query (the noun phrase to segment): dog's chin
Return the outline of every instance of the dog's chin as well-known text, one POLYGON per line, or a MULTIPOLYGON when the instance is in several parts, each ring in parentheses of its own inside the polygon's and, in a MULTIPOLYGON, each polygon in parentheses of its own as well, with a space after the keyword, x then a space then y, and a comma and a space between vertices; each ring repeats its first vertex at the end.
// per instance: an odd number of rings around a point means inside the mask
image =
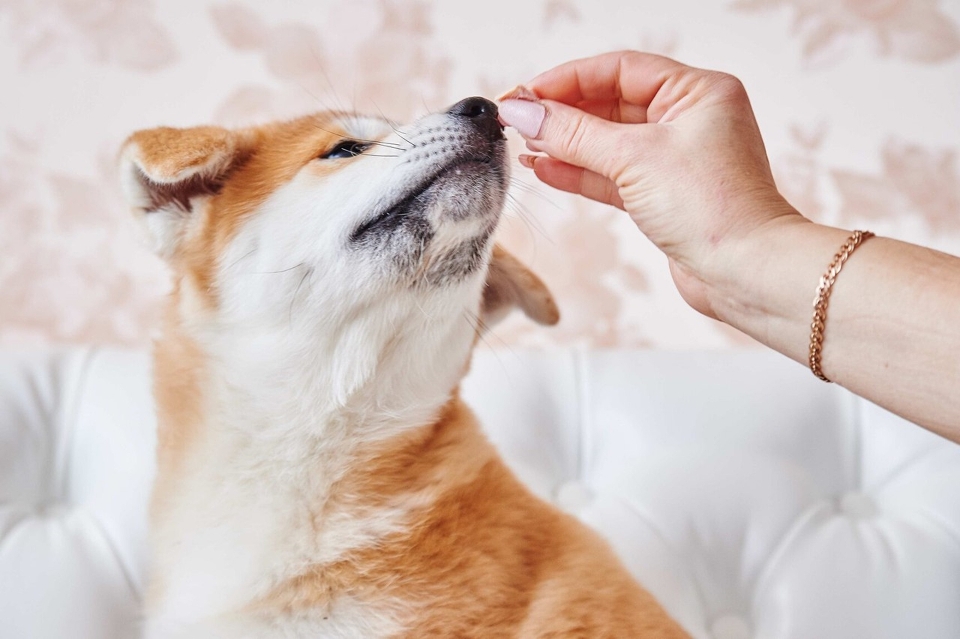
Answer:
POLYGON ((441 221, 459 221, 474 218, 487 219, 495 221, 499 218, 506 189, 503 173, 492 161, 478 161, 472 160, 458 163, 449 167, 440 173, 423 192, 417 202, 426 207, 435 206, 439 208, 441 221))
POLYGON ((370 234, 395 228, 408 219, 424 216, 429 209, 435 206, 442 207, 442 216, 451 220, 465 219, 473 215, 498 218, 506 187, 505 171, 494 158, 485 159, 469 159, 453 162, 425 179, 402 196, 388 208, 360 224, 351 235, 351 242, 357 242, 370 234))

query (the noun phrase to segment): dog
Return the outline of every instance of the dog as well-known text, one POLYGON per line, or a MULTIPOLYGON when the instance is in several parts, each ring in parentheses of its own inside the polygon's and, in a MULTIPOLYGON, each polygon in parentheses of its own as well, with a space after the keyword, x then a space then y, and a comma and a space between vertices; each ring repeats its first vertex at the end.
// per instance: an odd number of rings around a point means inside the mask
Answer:
POLYGON ((631 577, 601 538, 582 524, 533 496, 504 465, 457 393, 480 333, 516 307, 541 325, 558 322, 557 305, 541 280, 492 240, 509 186, 506 146, 495 103, 475 96, 400 129, 384 119, 332 111, 235 131, 215 126, 137 131, 124 143, 120 158, 122 189, 154 248, 171 266, 174 283, 154 352, 154 388, 158 414, 158 470, 151 501, 151 562, 144 621, 146 639, 341 637, 640 637, 662 639, 688 636, 631 577))

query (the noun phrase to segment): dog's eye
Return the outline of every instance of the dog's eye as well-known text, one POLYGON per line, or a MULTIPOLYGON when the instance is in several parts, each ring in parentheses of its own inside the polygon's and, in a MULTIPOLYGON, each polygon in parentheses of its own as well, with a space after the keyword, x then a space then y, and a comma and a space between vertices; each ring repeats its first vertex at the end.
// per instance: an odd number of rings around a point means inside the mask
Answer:
POLYGON ((371 145, 353 140, 342 140, 327 152, 320 156, 321 159, 337 159, 354 157, 363 153, 371 145))

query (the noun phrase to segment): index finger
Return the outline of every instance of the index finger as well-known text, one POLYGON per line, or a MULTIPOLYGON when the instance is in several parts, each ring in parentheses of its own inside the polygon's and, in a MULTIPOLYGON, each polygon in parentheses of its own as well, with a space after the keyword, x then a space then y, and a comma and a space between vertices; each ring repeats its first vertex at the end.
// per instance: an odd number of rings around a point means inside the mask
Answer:
POLYGON ((548 99, 572 105, 586 101, 621 100, 644 107, 648 107, 668 78, 693 69, 667 57, 634 51, 620 51, 572 61, 558 66, 539 75, 524 85, 543 99, 548 99))

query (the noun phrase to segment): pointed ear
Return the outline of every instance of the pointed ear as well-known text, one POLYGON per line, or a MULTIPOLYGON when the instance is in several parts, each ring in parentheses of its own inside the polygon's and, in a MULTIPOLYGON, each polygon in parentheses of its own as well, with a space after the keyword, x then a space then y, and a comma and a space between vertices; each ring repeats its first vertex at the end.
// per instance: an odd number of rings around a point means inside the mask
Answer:
POLYGON ((540 278, 500 246, 496 245, 493 250, 493 255, 489 268, 481 308, 481 314, 484 324, 489 327, 500 321, 514 308, 519 308, 531 319, 540 324, 553 325, 559 321, 559 311, 552 295, 540 278))
POLYGON ((243 147, 243 137, 240 133, 217 127, 199 127, 184 129, 163 127, 135 132, 122 146, 120 160, 120 175, 124 193, 136 216, 146 227, 155 251, 165 258, 174 255, 193 218, 192 213, 199 199, 218 193, 229 172, 238 166, 249 154, 243 147))

